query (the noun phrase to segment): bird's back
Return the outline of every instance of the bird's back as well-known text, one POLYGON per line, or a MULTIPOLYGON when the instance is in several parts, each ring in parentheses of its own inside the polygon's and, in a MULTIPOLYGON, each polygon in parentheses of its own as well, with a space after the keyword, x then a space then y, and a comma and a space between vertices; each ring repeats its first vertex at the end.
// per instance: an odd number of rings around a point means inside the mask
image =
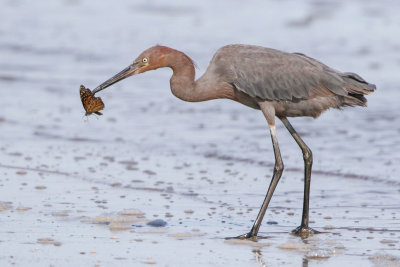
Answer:
POLYGON ((298 103, 304 101, 321 101, 325 97, 325 105, 317 105, 315 109, 322 109, 319 113, 315 110, 310 114, 301 115, 302 111, 294 112, 299 116, 318 116, 321 112, 330 107, 337 108, 344 106, 365 106, 367 102, 364 96, 375 90, 375 85, 368 83, 356 73, 345 73, 335 70, 320 62, 303 54, 295 53, 289 53, 269 48, 249 45, 229 45, 221 48, 216 52, 210 64, 213 72, 230 84, 237 90, 259 101, 269 101, 298 103))

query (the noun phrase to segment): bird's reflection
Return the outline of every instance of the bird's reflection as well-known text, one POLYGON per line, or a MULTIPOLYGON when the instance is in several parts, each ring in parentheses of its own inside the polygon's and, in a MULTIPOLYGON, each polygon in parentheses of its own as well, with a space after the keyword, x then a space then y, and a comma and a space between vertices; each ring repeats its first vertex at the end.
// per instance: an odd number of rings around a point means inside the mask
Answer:
POLYGON ((307 258, 305 256, 302 260, 302 267, 308 267, 308 262, 309 262, 307 258))
POLYGON ((260 250, 259 249, 255 249, 251 251, 254 253, 254 254, 256 262, 262 267, 266 267, 267 266, 262 257, 262 254, 260 250))
MULTIPOLYGON (((260 249, 253 249, 252 252, 254 253, 255 259, 259 266, 262 267, 266 267, 268 266, 263 258, 262 253, 260 249)), ((302 260, 301 266, 304 267, 308 267, 308 261, 307 257, 303 257, 302 260)))

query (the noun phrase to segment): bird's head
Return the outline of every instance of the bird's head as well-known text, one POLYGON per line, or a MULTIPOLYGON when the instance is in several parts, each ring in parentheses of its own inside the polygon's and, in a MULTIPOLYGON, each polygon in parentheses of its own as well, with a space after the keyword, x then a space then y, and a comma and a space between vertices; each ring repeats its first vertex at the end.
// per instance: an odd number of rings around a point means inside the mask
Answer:
POLYGON ((168 61, 168 56, 173 49, 163 46, 158 45, 148 49, 144 51, 134 60, 132 64, 131 64, 120 72, 104 82, 93 90, 93 94, 110 86, 115 83, 133 75, 160 68, 169 66, 168 61))

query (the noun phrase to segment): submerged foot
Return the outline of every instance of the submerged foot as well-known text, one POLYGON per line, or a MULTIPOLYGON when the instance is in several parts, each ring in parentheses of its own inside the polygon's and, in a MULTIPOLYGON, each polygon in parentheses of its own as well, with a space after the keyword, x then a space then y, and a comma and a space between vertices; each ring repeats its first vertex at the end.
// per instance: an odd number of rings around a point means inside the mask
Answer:
POLYGON ((248 233, 234 237, 229 237, 225 239, 235 239, 246 240, 255 241, 257 240, 257 236, 253 234, 250 232, 248 233))
POLYGON ((314 234, 316 234, 320 233, 320 232, 313 229, 307 226, 302 226, 302 225, 298 227, 291 232, 293 234, 302 237, 308 237, 314 234))

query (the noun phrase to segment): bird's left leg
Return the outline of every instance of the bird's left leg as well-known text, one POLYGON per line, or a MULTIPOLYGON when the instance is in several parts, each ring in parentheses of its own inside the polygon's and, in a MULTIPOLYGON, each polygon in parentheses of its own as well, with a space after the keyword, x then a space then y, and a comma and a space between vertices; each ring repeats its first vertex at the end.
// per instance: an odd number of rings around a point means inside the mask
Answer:
POLYGON ((284 118, 280 118, 283 123, 297 143, 301 149, 303 154, 304 162, 305 166, 304 177, 304 194, 303 209, 301 225, 295 229, 292 233, 301 236, 307 236, 311 234, 319 233, 308 226, 309 220, 309 197, 310 193, 311 173, 313 159, 311 150, 304 142, 289 122, 286 117, 282 117, 284 118))
POLYGON ((257 217, 249 233, 236 237, 242 239, 249 239, 256 238, 263 219, 270 201, 283 172, 284 167, 280 151, 276 134, 275 123, 275 111, 272 105, 267 102, 260 103, 260 107, 266 118, 269 126, 273 147, 275 158, 275 164, 271 181, 266 195, 257 217))

